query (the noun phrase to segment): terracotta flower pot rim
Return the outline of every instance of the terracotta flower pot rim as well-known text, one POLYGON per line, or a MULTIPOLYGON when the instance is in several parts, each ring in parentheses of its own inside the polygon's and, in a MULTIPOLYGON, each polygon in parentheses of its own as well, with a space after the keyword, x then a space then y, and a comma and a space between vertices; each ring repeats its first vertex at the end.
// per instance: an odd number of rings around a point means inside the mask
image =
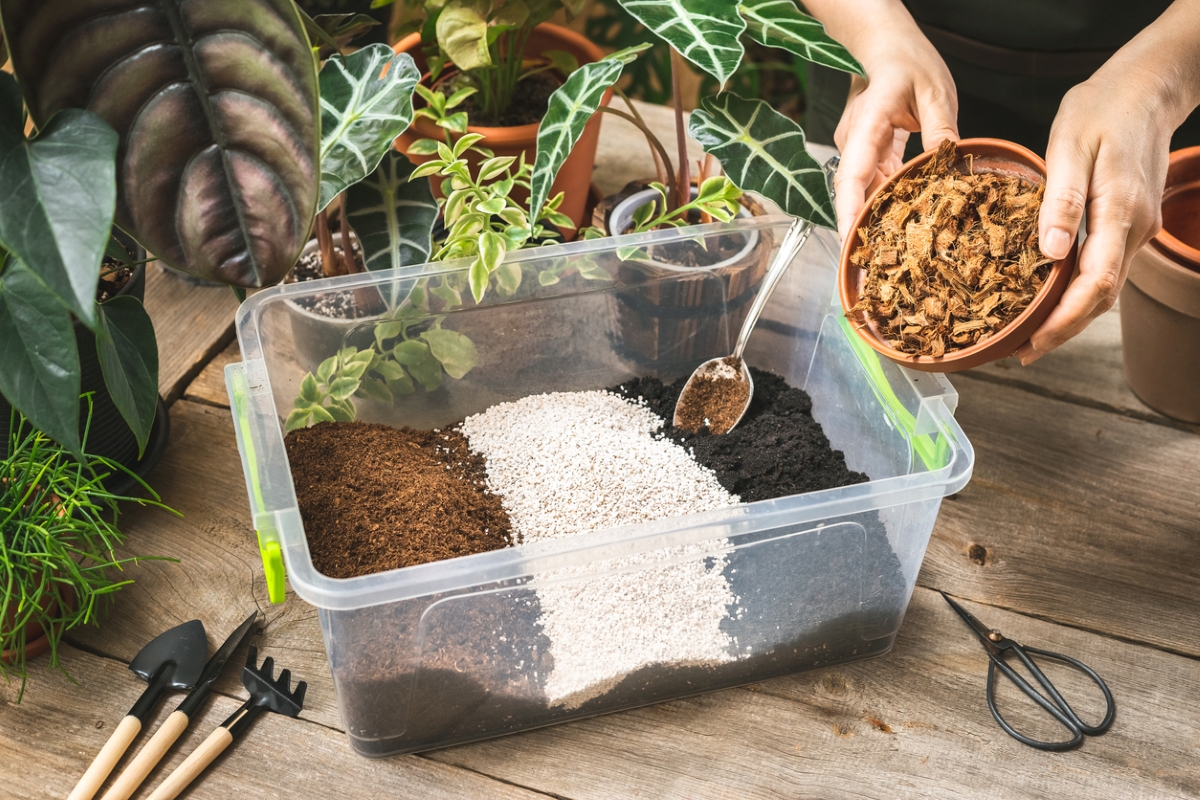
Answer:
MULTIPOLYGON (((1191 267, 1191 271, 1200 272, 1200 250, 1189 245, 1179 239, 1164 228, 1152 238, 1151 245, 1173 259, 1184 262, 1191 267)), ((1200 145, 1175 150, 1169 155, 1167 192, 1172 188, 1170 181, 1172 171, 1185 162, 1192 161, 1200 161, 1200 145)))
MULTIPOLYGON (((467 132, 481 134, 494 143, 509 144, 536 138, 540 122, 513 126, 484 126, 468 125, 467 132)), ((544 21, 534 29, 550 33, 583 50, 596 49, 594 44, 584 36, 568 28, 544 21)), ((426 118, 414 116, 411 127, 419 132, 425 138, 440 138, 440 128, 434 123, 426 118)), ((392 48, 396 53, 411 52, 414 44, 418 44, 422 38, 419 31, 406 36, 395 43, 392 48)))
MULTIPOLYGON (((842 249, 838 272, 838 292, 843 308, 860 338, 874 350, 895 363, 922 371, 950 372, 970 368, 1013 355, 1044 320, 1063 293, 1075 267, 1078 245, 1074 244, 1066 257, 1055 262, 1041 289, 1026 309, 996 334, 984 341, 939 357, 911 355, 895 349, 881 339, 874 326, 861 315, 849 312, 858 301, 859 271, 850 264, 850 256, 860 243, 859 229, 866 226, 873 205, 882 192, 893 187, 897 180, 922 167, 937 153, 936 147, 919 155, 905 164, 872 192, 856 218, 842 249)), ((1044 160, 1032 151, 1014 142, 991 138, 958 139, 957 144, 962 155, 974 155, 984 171, 1002 174, 1014 174, 1029 179, 1032 175, 1044 182, 1046 167, 1044 160), (1003 162, 1010 164, 1010 169, 1004 169, 1003 162)))

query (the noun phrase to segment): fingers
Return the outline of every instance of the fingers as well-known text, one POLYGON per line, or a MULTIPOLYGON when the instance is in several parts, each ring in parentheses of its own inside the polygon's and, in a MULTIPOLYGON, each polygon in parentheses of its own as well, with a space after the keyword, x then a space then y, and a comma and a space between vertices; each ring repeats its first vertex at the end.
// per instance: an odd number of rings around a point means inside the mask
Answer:
POLYGON ((952 80, 948 74, 944 77, 949 83, 948 91, 944 88, 932 89, 919 93, 917 97, 917 117, 920 121, 923 150, 935 149, 946 139, 955 140, 959 139, 957 124, 957 96, 952 80))
POLYGON ((1045 192, 1039 218, 1039 238, 1041 250, 1046 257, 1057 259, 1065 258, 1075 241, 1087 202, 1090 179, 1096 156, 1080 136, 1075 135, 1069 124, 1062 125, 1056 124, 1052 130, 1047 151, 1047 176, 1045 192))
POLYGON ((841 155, 841 162, 835 178, 835 200, 840 238, 844 241, 865 201, 867 194, 880 176, 880 164, 891 155, 894 140, 892 127, 885 119, 877 118, 873 120, 861 119, 849 128, 841 155))

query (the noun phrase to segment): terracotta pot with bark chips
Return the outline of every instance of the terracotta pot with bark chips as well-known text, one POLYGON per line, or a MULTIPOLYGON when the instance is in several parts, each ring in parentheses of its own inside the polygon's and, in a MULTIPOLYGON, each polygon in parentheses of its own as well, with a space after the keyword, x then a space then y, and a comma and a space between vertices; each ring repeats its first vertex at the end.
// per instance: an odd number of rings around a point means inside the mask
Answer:
MULTIPOLYGON (((872 193, 856 219, 843 245, 839 268, 839 295, 844 310, 861 339, 877 352, 895 363, 917 370, 931 372, 952 372, 972 368, 1013 355, 1044 322, 1060 299, 1074 271, 1078 248, 1077 243, 1065 258, 1053 263, 1041 288, 1028 306, 1005 326, 985 340, 956 350, 949 350, 942 356, 912 355, 893 348, 883 337, 876 322, 862 312, 852 312, 862 294, 862 284, 867 272, 851 264, 851 255, 863 244, 860 231, 875 221, 873 207, 880 195, 891 190, 899 180, 920 170, 938 153, 936 147, 908 162, 872 193)), ((964 165, 970 163, 973 174, 992 173, 1021 177, 1035 184, 1045 184, 1045 161, 1022 146, 1003 140, 979 138, 961 140, 956 143, 964 165)))

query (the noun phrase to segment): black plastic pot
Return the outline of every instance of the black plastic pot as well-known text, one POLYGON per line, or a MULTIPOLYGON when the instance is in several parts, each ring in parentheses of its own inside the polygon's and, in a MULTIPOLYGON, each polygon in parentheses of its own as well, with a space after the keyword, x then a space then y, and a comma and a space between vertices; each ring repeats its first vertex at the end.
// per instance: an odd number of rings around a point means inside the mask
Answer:
MULTIPOLYGON (((88 427, 88 403, 82 398, 80 402, 80 434, 82 438, 87 425, 87 438, 83 449, 89 454, 103 457, 126 467, 141 477, 160 459, 169 435, 169 416, 164 402, 160 398, 153 428, 145 451, 139 461, 136 436, 117 409, 105 383, 97 352, 95 334, 75 319, 73 323, 79 353, 81 374, 81 394, 92 393, 92 417, 88 427)), ((146 265, 140 263, 118 295, 132 295, 144 301, 146 265)), ((124 494, 135 487, 136 481, 124 472, 118 472, 105 481, 105 488, 113 493, 124 494)), ((12 405, 0 395, 0 424, 6 431, 12 405)), ((136 260, 145 259, 145 254, 139 247, 136 260)))

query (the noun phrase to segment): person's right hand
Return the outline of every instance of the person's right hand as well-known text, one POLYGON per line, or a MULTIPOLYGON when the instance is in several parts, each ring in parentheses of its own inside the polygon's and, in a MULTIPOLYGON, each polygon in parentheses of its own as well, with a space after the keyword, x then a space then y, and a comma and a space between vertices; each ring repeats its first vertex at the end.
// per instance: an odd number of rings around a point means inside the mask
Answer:
POLYGON ((904 150, 911 132, 921 132, 924 150, 935 148, 945 139, 957 139, 957 93, 948 67, 901 4, 888 1, 886 5, 888 18, 860 26, 847 46, 863 65, 868 78, 853 77, 848 101, 834 136, 842 158, 835 179, 836 207, 840 237, 844 240, 870 192, 902 166, 904 150))

